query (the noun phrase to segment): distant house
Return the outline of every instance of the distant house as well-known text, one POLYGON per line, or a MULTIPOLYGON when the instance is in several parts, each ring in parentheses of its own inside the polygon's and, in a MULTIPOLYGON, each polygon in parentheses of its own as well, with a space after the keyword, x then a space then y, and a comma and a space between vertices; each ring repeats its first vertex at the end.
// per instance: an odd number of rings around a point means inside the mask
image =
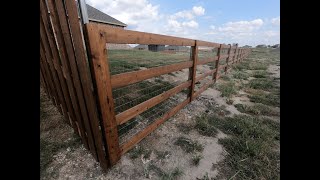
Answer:
POLYGON ((276 44, 270 47, 274 48, 280 48, 280 44, 276 44))
POLYGON ((165 46, 165 50, 174 51, 188 51, 191 49, 189 47, 183 46, 176 46, 170 45, 166 47, 165 46))
MULTIPOLYGON (((127 25, 124 23, 110 16, 95 8, 87 4, 87 8, 88 18, 91 23, 97 23, 102 24, 115 28, 119 28, 124 29, 127 25)), ((130 49, 132 48, 128 45, 124 44, 112 44, 108 43, 106 46, 107 49, 130 49)))
POLYGON ((135 47, 134 48, 134 49, 141 50, 148 50, 148 45, 139 45, 135 47))
POLYGON ((246 45, 244 46, 242 47, 244 48, 252 48, 252 46, 246 45))
POLYGON ((98 23, 102 23, 112 27, 119 28, 125 29, 124 28, 124 27, 128 26, 124 23, 110 16, 95 8, 87 4, 87 6, 88 18, 90 22, 98 23))
POLYGON ((164 51, 165 49, 165 45, 148 45, 148 50, 151 51, 156 52, 160 51, 164 51))
POLYGON ((267 48, 267 45, 263 44, 259 45, 257 45, 256 48, 267 48))

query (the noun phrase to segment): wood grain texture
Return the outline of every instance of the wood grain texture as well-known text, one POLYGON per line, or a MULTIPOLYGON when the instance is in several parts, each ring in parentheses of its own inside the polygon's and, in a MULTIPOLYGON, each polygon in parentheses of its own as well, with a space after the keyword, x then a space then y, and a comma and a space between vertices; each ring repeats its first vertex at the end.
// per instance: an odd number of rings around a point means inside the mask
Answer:
POLYGON ((190 89, 190 103, 194 98, 195 87, 196 79, 196 73, 198 61, 198 41, 196 41, 195 44, 196 45, 192 47, 191 51, 192 55, 191 53, 191 58, 193 62, 192 75, 192 83, 190 89))
POLYGON ((121 87, 135 83, 154 77, 173 72, 183 69, 187 68, 192 67, 193 63, 192 61, 185 61, 187 62, 183 62, 164 66, 151 68, 143 70, 136 71, 130 72, 114 75, 111 76, 111 84, 113 88, 117 88, 121 87))

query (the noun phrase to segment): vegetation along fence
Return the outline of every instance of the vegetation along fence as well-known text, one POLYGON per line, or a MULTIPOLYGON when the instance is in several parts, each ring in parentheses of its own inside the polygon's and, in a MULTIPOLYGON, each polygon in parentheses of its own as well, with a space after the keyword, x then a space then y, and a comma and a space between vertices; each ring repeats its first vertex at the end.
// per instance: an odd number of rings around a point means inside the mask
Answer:
POLYGON ((219 78, 223 73, 227 73, 232 64, 241 62, 250 53, 250 49, 241 48, 234 46, 197 40, 113 28, 104 24, 90 22, 84 24, 79 16, 77 3, 73 0, 40 0, 40 82, 45 91, 65 118, 67 122, 81 138, 84 145, 100 163, 101 167, 105 170, 116 163, 120 157, 164 122, 197 97, 219 78), (154 49, 143 48, 144 45, 151 45, 154 49), (110 46, 115 44, 122 44, 122 46, 110 46))

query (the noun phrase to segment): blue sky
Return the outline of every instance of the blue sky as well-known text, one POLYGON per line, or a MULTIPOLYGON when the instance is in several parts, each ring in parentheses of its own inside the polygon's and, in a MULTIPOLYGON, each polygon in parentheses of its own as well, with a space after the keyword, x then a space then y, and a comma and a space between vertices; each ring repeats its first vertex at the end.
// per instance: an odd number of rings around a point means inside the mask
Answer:
POLYGON ((243 0, 239 1, 235 0, 147 0, 86 0, 86 2, 96 8, 121 21, 129 25, 126 29, 183 37, 203 40, 220 43, 239 43, 240 46, 246 45, 269 44, 275 44, 280 43, 280 0, 243 0))

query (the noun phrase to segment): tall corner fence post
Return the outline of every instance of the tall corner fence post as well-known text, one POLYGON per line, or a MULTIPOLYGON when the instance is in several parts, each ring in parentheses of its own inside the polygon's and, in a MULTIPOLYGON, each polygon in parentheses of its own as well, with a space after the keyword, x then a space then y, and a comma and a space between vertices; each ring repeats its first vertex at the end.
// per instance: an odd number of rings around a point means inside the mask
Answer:
POLYGON ((195 40, 195 46, 192 46, 191 53, 192 53, 191 56, 193 63, 193 65, 191 69, 190 67, 190 71, 192 68, 192 72, 191 70, 190 74, 192 78, 192 83, 190 87, 190 102, 194 100, 195 86, 196 76, 196 72, 198 60, 198 49, 197 40, 195 40))
POLYGON ((216 61, 215 65, 215 69, 216 69, 214 73, 213 78, 214 84, 217 80, 217 76, 219 71, 219 63, 221 55, 222 45, 221 43, 218 49, 218 54, 217 52, 218 59, 216 61))
POLYGON ((229 67, 229 62, 231 51, 232 46, 230 43, 230 47, 228 51, 228 58, 226 60, 226 64, 227 64, 225 68, 224 69, 226 75, 227 73, 227 71, 229 67))
POLYGON ((106 33, 100 30, 97 25, 92 23, 88 23, 84 25, 88 40, 88 54, 90 63, 92 64, 91 67, 94 73, 95 85, 96 85, 98 100, 97 98, 99 110, 100 108, 101 118, 105 134, 106 144, 107 149, 106 152, 109 158, 110 166, 115 165, 119 161, 121 154, 120 150, 117 123, 115 115, 114 106, 114 102, 112 94, 111 77, 109 69, 109 65, 107 57, 106 44, 106 33))

